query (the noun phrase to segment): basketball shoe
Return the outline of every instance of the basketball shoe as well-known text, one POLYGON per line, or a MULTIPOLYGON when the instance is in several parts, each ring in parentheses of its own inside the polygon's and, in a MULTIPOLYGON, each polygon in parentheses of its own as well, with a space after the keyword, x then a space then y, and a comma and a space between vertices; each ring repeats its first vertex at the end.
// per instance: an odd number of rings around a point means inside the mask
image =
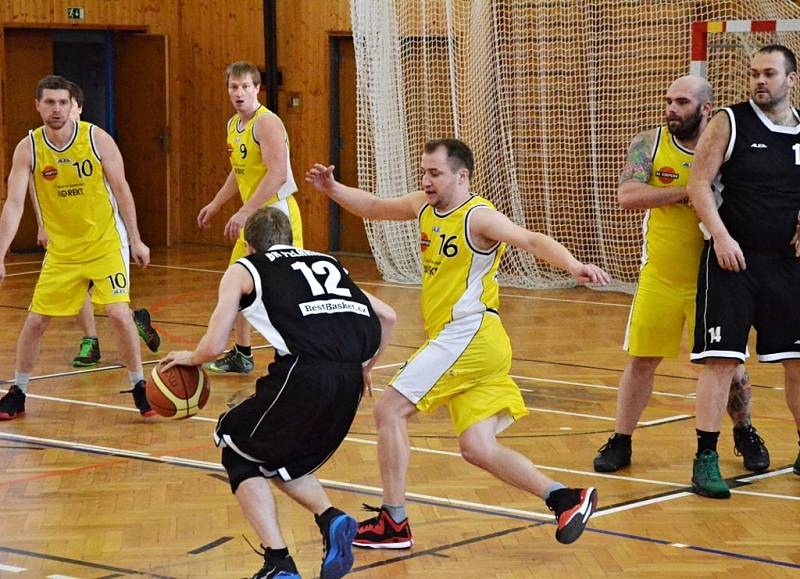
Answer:
POLYGON ((140 380, 132 389, 128 390, 120 391, 120 393, 131 393, 136 407, 142 416, 147 417, 153 417, 157 415, 156 411, 152 409, 146 397, 145 382, 144 380, 140 380))
POLYGON ((146 309, 142 308, 133 311, 133 318, 139 335, 151 352, 157 352, 160 346, 161 338, 157 330, 152 326, 150 312, 146 309))
POLYGON ((26 396, 24 392, 15 385, 11 385, 6 393, 0 400, 0 420, 11 420, 20 417, 25 414, 25 404, 26 396))
POLYGON ((697 494, 711 498, 730 498, 730 490, 725 480, 723 479, 719 469, 719 457, 717 452, 707 449, 696 455, 693 464, 692 486, 697 494))
POLYGON ((352 543, 357 531, 357 523, 354 518, 335 508, 331 508, 320 516, 315 515, 315 519, 320 528, 323 539, 324 551, 320 575, 320 579, 339 579, 348 573, 352 567, 354 559, 352 549, 352 543))
POLYGON ((759 435, 755 427, 751 425, 739 428, 733 427, 734 449, 734 453, 738 456, 742 456, 744 466, 747 470, 754 471, 762 471, 769 468, 770 460, 770 456, 763 439, 759 435))
POLYGON ((800 476, 800 451, 796 460, 793 466, 793 471, 796 475, 800 476))
POLYGON ((394 521, 384 507, 379 508, 363 504, 364 510, 377 512, 378 515, 359 523, 353 542, 354 546, 365 548, 382 549, 408 549, 414 544, 409 523, 407 518, 399 522, 394 521))
POLYGON ((256 574, 252 576, 252 579, 302 579, 291 556, 287 556, 281 559, 275 559, 270 556, 270 550, 265 548, 264 557, 264 565, 256 574))
POLYGON ((220 358, 204 366, 210 371, 220 373, 250 373, 254 367, 254 360, 252 355, 248 356, 242 354, 235 346, 220 358))
POLYGON ((552 491, 546 501, 548 508, 554 512, 557 523, 555 536, 558 542, 568 544, 577 540, 583 532, 589 519, 596 510, 597 506, 598 496, 596 489, 591 487, 582 489, 572 488, 564 488, 552 491))
POLYGON ((606 444, 601 447, 593 462, 594 470, 598 472, 614 472, 623 467, 631 464, 632 445, 631 438, 623 439, 613 434, 608 440, 606 444))
POLYGON ((101 357, 99 345, 99 339, 96 337, 83 337, 80 345, 78 354, 74 358, 72 363, 74 367, 93 367, 98 363, 101 357))

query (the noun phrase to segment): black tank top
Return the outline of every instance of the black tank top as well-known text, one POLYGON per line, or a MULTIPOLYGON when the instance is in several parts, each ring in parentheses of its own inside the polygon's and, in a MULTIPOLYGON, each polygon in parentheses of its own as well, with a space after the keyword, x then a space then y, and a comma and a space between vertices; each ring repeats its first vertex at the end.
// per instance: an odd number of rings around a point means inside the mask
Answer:
MULTIPOLYGON (((722 200, 719 213, 728 231, 743 249, 780 256, 793 256, 793 249, 789 244, 794 233, 800 204, 800 126, 790 127, 775 125, 751 100, 722 109, 728 116, 731 127, 731 136, 715 187, 722 200)), ((794 115, 800 119, 796 110, 794 115)))

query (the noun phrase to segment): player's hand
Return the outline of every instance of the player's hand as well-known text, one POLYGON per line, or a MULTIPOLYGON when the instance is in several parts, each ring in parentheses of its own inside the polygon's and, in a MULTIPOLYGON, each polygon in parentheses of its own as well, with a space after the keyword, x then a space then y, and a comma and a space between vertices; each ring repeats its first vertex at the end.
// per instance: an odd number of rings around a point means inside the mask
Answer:
POLYGON ((177 365, 194 366, 193 357, 194 352, 185 350, 183 351, 173 351, 166 354, 159 362, 159 367, 165 370, 177 365))
POLYGON ((130 252, 134 263, 140 267, 147 267, 150 262, 150 252, 149 247, 145 245, 142 241, 137 241, 131 245, 130 252))
POLYGON ((335 167, 334 165, 325 166, 318 163, 313 165, 311 169, 306 173, 305 180, 312 186, 319 191, 329 195, 333 190, 337 183, 333 175, 335 167))
POLYGON ((243 229, 248 217, 241 209, 229 219, 224 230, 224 235, 230 239, 234 240, 239 237, 240 231, 243 229))
POLYGON ((42 248, 46 248, 49 240, 48 236, 46 232, 43 228, 39 227, 37 230, 37 245, 41 246, 42 248))
POLYGON ((608 273, 594 264, 581 264, 577 270, 571 273, 575 280, 580 284, 588 284, 604 286, 608 284, 611 279, 608 273))
POLYGON ((795 256, 800 259, 800 212, 799 210, 797 219, 795 232, 790 242, 790 245, 794 246, 795 256))
POLYGON ((362 372, 363 378, 363 388, 362 395, 365 395, 371 397, 373 396, 373 384, 371 372, 372 366, 371 364, 363 368, 362 372))
POLYGON ((210 226, 210 222, 213 216, 217 213, 218 209, 215 207, 213 201, 202 208, 198 214, 197 218, 197 222, 198 226, 202 229, 208 228, 210 226))
POLYGON ((713 246, 720 266, 723 270, 738 272, 746 269, 746 264, 744 255, 738 243, 728 234, 713 239, 713 246))

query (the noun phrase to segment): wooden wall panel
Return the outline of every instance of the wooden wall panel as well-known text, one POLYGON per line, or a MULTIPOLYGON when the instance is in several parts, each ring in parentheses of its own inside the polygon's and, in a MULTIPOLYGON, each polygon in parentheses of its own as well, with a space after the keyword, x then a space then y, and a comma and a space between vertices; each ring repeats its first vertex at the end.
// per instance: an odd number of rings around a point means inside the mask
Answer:
POLYGON ((196 217, 200 209, 210 201, 224 181, 230 169, 225 149, 226 121, 234 112, 227 93, 224 75, 225 66, 236 60, 247 60, 263 69, 265 61, 263 30, 263 10, 261 0, 242 0, 231 4, 210 0, 185 0, 181 5, 181 20, 180 35, 185 45, 180 54, 182 71, 179 101, 181 109, 193 114, 184 114, 184 130, 181 140, 181 148, 185 153, 181 168, 181 189, 176 201, 175 213, 179 222, 173 224, 181 240, 231 245, 222 235, 225 223, 241 204, 240 199, 231 200, 215 217, 209 229, 199 230, 196 225, 196 217))
POLYGON ((337 32, 349 32, 351 28, 349 1, 343 0, 332 0, 325 2, 314 0, 283 0, 277 2, 278 64, 284 78, 279 95, 279 112, 287 128, 292 145, 292 162, 299 189, 298 199, 304 222, 304 235, 306 247, 317 250, 328 250, 328 199, 306 185, 303 178, 308 168, 315 162, 328 163, 330 143, 329 97, 330 93, 329 34, 337 32), (287 108, 289 93, 300 93, 301 107, 287 108))

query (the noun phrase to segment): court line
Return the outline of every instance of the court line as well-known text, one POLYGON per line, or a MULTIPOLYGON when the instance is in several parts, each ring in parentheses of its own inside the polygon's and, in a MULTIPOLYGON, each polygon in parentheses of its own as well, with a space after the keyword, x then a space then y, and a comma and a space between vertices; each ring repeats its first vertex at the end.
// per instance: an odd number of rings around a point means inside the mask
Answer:
POLYGON ((5 277, 7 278, 11 277, 29 275, 36 274, 40 273, 40 270, 35 270, 33 271, 29 271, 19 272, 8 274, 7 273, 5 277))
POLYGON ((160 579, 174 579, 170 576, 156 574, 149 571, 140 571, 133 569, 118 567, 86 561, 31 551, 0 545, 0 552, 4 552, 41 559, 60 562, 74 565, 84 567, 127 574, 140 575, 146 575, 160 579))
MULTIPOLYGON (((514 374, 510 374, 510 378, 529 381, 534 381, 566 385, 571 385, 597 389, 617 391, 620 387, 597 384, 543 378, 519 375, 514 374)), ((654 390, 652 395, 658 395, 670 397, 674 397, 695 400, 695 394, 681 394, 654 390)), ((530 389, 520 388, 521 391, 532 393, 536 391, 530 389)))
MULTIPOLYGON (((415 502, 470 512, 539 522, 544 521, 554 525, 553 515, 453 499, 416 493, 408 493, 409 502, 415 502)), ((47 440, 49 444, 56 447, 98 453, 112 451, 116 454, 130 453, 130 457, 214 471, 224 471, 223 467, 217 463, 165 456, 139 457, 137 451, 99 447, 89 450, 93 445, 48 439, 0 432, 0 438, 20 439, 29 442, 39 442, 47 440)), ((800 568, 800 565, 723 550, 683 544, 644 536, 588 527, 585 532, 610 535, 640 541, 691 549, 699 552, 759 562, 783 567, 800 568)), ((598 511, 592 517, 597 518, 656 503, 690 496, 694 493, 682 491, 659 497, 654 497, 598 511)), ((319 479, 321 484, 327 487, 348 492, 365 492, 372 495, 381 495, 381 488, 324 479, 319 479)), ((56 560, 93 566, 93 564, 56 557, 33 555, 56 560)), ((0 550, 15 552, 26 553, 0 546, 0 550)))

